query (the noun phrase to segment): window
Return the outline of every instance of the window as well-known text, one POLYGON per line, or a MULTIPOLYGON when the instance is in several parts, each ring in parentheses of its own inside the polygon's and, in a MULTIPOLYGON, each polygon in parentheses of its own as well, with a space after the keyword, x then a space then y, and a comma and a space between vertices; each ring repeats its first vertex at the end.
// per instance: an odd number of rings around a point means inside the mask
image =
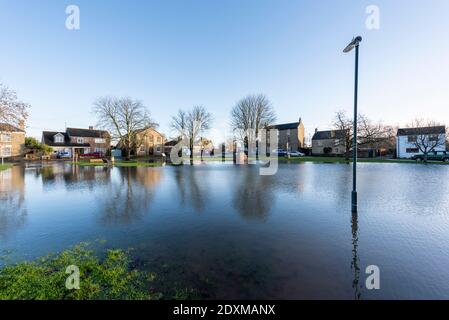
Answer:
POLYGON ((151 134, 149 137, 150 144, 152 144, 154 142, 154 138, 151 134))
POLYGON ((94 142, 97 144, 104 144, 106 142, 105 139, 101 138, 96 138, 94 142))
POLYGON ((76 141, 77 141, 78 144, 83 144, 84 142, 84 138, 80 137, 78 137, 76 141))
POLYGON ((10 137, 12 137, 10 133, 3 133, 1 136, 1 141, 4 142, 11 142, 12 138, 10 137))
POLYGON ((54 137, 54 142, 57 143, 63 143, 64 141, 64 136, 60 134, 56 135, 54 137))
POLYGON ((413 143, 417 141, 417 136, 415 135, 411 135, 413 136, 408 136, 408 141, 409 143, 413 143))
POLYGON ((417 148, 406 148, 406 153, 418 153, 419 151, 419 149, 417 148))
POLYGON ((318 147, 322 147, 323 146, 323 142, 321 141, 317 141, 317 145, 318 147))
POLYGON ((10 157, 11 155, 11 148, 10 146, 6 146, 2 148, 2 156, 5 157, 10 157))
POLYGON ((104 148, 100 148, 96 147, 95 149, 95 153, 100 153, 104 154, 105 153, 105 149, 104 148))
POLYGON ((162 138, 161 137, 157 137, 157 142, 158 144, 162 143, 162 138))
POLYGON ((437 135, 429 135, 429 141, 438 141, 439 140, 439 136, 437 135))

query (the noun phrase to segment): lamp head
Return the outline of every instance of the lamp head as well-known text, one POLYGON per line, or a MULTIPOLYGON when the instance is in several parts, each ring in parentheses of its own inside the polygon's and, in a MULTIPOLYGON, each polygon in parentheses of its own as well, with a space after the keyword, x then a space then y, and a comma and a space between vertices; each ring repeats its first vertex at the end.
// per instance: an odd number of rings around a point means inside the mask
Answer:
POLYGON ((362 37, 360 36, 358 36, 354 38, 353 39, 347 46, 343 51, 344 53, 348 53, 349 52, 356 47, 358 47, 361 41, 362 41, 362 37))

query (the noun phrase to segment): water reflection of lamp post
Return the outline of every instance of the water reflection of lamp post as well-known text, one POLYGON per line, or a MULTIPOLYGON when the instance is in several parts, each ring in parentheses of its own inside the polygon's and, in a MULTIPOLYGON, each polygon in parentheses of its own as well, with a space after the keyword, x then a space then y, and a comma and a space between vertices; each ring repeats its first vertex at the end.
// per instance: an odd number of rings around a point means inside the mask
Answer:
POLYGON ((356 212, 353 212, 351 221, 352 245, 352 254, 351 269, 354 273, 354 276, 352 286, 354 290, 354 296, 355 300, 361 300, 361 295, 359 282, 360 280, 360 268, 359 264, 360 264, 358 253, 358 216, 356 212))
POLYGON ((358 73, 359 51, 359 45, 362 40, 362 37, 358 36, 352 40, 344 50, 343 52, 347 53, 351 51, 355 48, 356 49, 355 56, 355 79, 354 102, 354 112, 353 145, 353 183, 352 198, 351 196, 352 202, 352 211, 357 213, 357 186, 356 181, 357 175, 356 177, 357 157, 357 113, 358 91, 358 73))

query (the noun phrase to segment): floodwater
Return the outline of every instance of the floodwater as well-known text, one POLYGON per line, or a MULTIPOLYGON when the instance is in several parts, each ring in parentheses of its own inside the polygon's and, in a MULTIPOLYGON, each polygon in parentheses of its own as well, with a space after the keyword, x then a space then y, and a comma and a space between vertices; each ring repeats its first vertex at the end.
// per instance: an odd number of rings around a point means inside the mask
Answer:
POLYGON ((28 260, 62 250, 84 241, 106 240, 106 247, 132 249, 136 266, 156 273, 166 298, 176 297, 179 292, 186 292, 194 298, 245 299, 449 299, 449 166, 404 164, 359 164, 359 213, 355 216, 350 210, 352 172, 349 164, 280 164, 277 175, 261 177, 258 166, 235 166, 231 164, 211 163, 192 166, 148 168, 121 168, 79 167, 61 163, 40 166, 16 167, 0 172, 0 250, 7 250, 14 260, 28 260), (380 290, 367 290, 365 283, 367 278, 366 267, 376 265, 380 272, 380 290))

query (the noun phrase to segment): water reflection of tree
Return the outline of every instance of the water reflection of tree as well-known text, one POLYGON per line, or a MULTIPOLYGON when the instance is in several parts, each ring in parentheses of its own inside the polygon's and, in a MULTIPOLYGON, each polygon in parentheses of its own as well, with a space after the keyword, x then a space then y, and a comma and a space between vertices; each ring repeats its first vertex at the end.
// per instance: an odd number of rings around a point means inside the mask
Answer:
POLYGON ((101 221, 105 224, 127 224, 139 221, 147 214, 155 192, 155 188, 161 179, 162 171, 158 169, 148 168, 129 168, 126 167, 113 169, 119 171, 118 179, 111 182, 106 189, 107 195, 101 194, 99 197, 101 221))
POLYGON ((255 168, 244 168, 239 181, 237 181, 234 196, 234 206, 243 217, 249 219, 258 219, 262 220, 267 218, 274 200, 274 196, 272 190, 272 184, 275 183, 274 176, 263 176, 259 175, 259 170, 255 168))
POLYGON ((205 204, 208 198, 208 180, 202 179, 201 168, 189 167, 190 168, 182 167, 177 167, 174 174, 177 185, 180 198, 181 206, 185 206, 189 205, 199 212, 201 212, 204 210, 205 204))
POLYGON ((352 253, 351 270, 354 276, 353 277, 352 287, 354 291, 354 300, 361 300, 361 285, 359 284, 360 280, 360 260, 358 254, 358 213, 352 213, 351 225, 352 237, 352 253))
POLYGON ((0 237, 6 239, 10 233, 21 227, 25 224, 27 217, 27 211, 25 205, 25 181, 24 177, 25 171, 23 167, 19 166, 15 166, 10 169, 0 172, 0 237))

